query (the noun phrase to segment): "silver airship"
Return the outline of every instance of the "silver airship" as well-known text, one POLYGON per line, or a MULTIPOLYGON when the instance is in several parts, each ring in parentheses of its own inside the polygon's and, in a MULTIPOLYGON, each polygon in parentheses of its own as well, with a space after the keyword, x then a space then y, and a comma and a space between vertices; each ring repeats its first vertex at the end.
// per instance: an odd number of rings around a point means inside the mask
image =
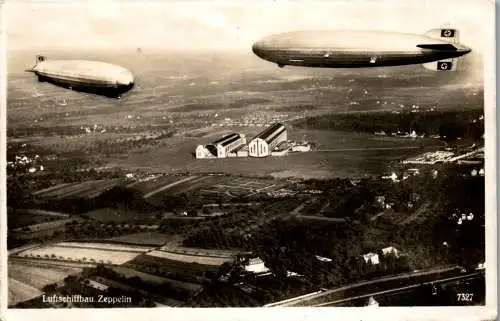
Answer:
POLYGON ((381 31, 360 31, 348 30, 330 31, 326 30, 318 31, 295 31, 282 33, 269 36, 253 44, 252 49, 257 56, 265 60, 275 63, 281 68, 287 65, 296 66, 331 68, 350 68, 396 66, 400 65, 421 64, 428 69, 438 71, 449 71, 455 70, 458 62, 457 58, 469 53, 471 49, 458 43, 459 39, 459 31, 455 29, 433 29, 422 35, 381 31))
POLYGON ((33 72, 37 76, 39 81, 51 83, 59 86, 77 91, 91 93, 113 98, 117 98, 134 87, 134 77, 130 71, 123 67, 99 61, 83 60, 48 60, 43 56, 37 56, 37 62, 34 67, 25 71, 33 72))

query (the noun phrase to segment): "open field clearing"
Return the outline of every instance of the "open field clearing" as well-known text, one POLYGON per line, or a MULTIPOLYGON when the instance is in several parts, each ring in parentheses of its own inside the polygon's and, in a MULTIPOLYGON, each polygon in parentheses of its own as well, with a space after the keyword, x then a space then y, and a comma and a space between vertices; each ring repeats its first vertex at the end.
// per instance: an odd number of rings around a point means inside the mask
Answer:
POLYGON ((56 246, 49 246, 41 248, 27 250, 19 254, 21 257, 29 257, 52 258, 61 260, 93 262, 100 262, 110 264, 122 264, 141 254, 142 251, 123 251, 78 247, 80 248, 61 246, 54 245, 56 246))
POLYGON ((26 231, 28 233, 42 231, 53 229, 55 229, 63 226, 67 223, 75 221, 74 219, 62 219, 64 220, 59 220, 50 222, 46 222, 37 224, 30 225, 22 228, 18 228, 14 230, 14 231, 18 232, 25 228, 27 228, 30 230, 26 231))
POLYGON ((155 189, 150 192, 146 193, 143 198, 148 198, 160 192, 164 192, 167 193, 167 191, 176 186, 187 182, 196 180, 200 177, 196 176, 190 176, 186 177, 183 177, 178 180, 175 181, 167 184, 155 189))
MULTIPOLYGON (((198 264, 195 262, 189 262, 174 260, 176 261, 165 258, 146 254, 142 254, 130 261, 125 263, 124 266, 137 270, 152 274, 164 276, 168 277, 173 274, 177 273, 184 274, 196 274, 207 271, 217 271, 220 265, 210 265, 198 264)), ((192 279, 188 282, 198 283, 196 279, 192 279)))
POLYGON ((196 291, 200 289, 202 285, 198 284, 192 283, 175 280, 146 273, 142 272, 123 266, 117 266, 112 268, 112 269, 128 278, 136 276, 140 278, 145 282, 152 284, 159 285, 165 283, 169 284, 176 288, 179 288, 191 291, 196 291))
POLYGON ((51 216, 54 217, 67 218, 71 216, 70 214, 63 213, 59 212, 49 211, 38 209, 29 209, 25 210, 18 210, 18 212, 30 214, 41 215, 51 216))
POLYGON ((140 213, 124 209, 117 209, 109 207, 105 207, 107 208, 102 208, 91 211, 84 214, 85 216, 98 221, 103 222, 109 222, 113 221, 117 223, 123 223, 128 224, 146 221, 155 222, 157 221, 154 214, 149 215, 144 213, 140 213))
POLYGON ((82 268, 57 266, 45 266, 37 264, 32 264, 25 262, 13 261, 15 262, 9 262, 8 267, 8 277, 34 287, 41 290, 46 285, 55 283, 60 281, 69 275, 77 274, 81 272, 82 268))
MULTIPOLYGON (((156 172, 172 174, 189 172, 195 175, 199 173, 215 173, 222 172, 230 174, 235 174, 282 177, 322 178, 329 177, 358 177, 366 175, 375 175, 386 170, 388 162, 401 160, 421 153, 420 147, 430 151, 442 148, 442 143, 436 140, 427 138, 421 139, 414 139, 395 137, 380 137, 372 134, 310 129, 300 129, 289 126, 288 133, 289 139, 300 141, 304 139, 316 143, 319 149, 328 150, 332 152, 318 152, 296 153, 281 157, 254 158, 248 157, 197 160, 192 155, 196 145, 203 142, 199 139, 185 138, 182 142, 175 137, 169 138, 165 146, 143 149, 139 152, 130 152, 127 157, 109 161, 111 166, 117 165, 132 169, 148 169, 156 172), (381 148, 391 148, 391 150, 381 150, 381 148)), ((249 127, 241 132, 251 131, 249 127)), ((217 126, 213 130, 219 130, 217 126)))
POLYGON ((14 305, 20 302, 26 301, 34 298, 39 296, 43 294, 43 292, 33 287, 16 280, 9 277, 8 280, 8 306, 14 305))
POLYGON ((208 195, 215 194, 224 194, 235 197, 240 196, 246 196, 250 197, 260 193, 264 193, 276 191, 284 187, 285 183, 275 180, 258 179, 226 177, 218 177, 212 184, 204 187, 199 190, 200 194, 208 195))
POLYGON ((143 246, 137 245, 122 245, 118 244, 98 243, 94 243, 82 242, 84 243, 76 242, 61 242, 56 244, 57 246, 64 247, 82 248, 91 249, 107 250, 114 251, 138 252, 144 252, 152 248, 150 247, 143 246))
POLYGON ((162 258, 169 260, 176 261, 180 261, 186 263, 195 263, 203 265, 218 266, 222 265, 223 263, 230 262, 234 261, 234 259, 229 257, 221 257, 201 256, 168 252, 160 250, 155 250, 145 254, 147 255, 162 258))
POLYGON ((140 232, 121 236, 110 238, 110 240, 114 241, 118 241, 130 243, 145 244, 157 245, 159 246, 170 242, 175 241, 176 237, 171 235, 162 234, 162 233, 147 231, 149 232, 140 232))
POLYGON ((53 216, 49 216, 29 213, 16 210, 17 211, 13 211, 7 210, 7 221, 9 229, 17 229, 26 226, 34 225, 50 221, 57 220, 58 218, 53 216))
POLYGON ((133 185, 133 189, 138 191, 145 195, 156 190, 165 186, 176 182, 182 179, 189 177, 190 176, 167 175, 162 175, 156 177, 152 179, 144 180, 133 185))
POLYGON ((40 191, 36 192, 36 196, 40 198, 53 199, 60 199, 72 197, 81 198, 93 198, 114 187, 121 183, 120 179, 104 179, 102 180, 93 180, 80 183, 65 185, 67 184, 57 185, 61 188, 54 188, 44 192, 40 191))
POLYGON ((237 254, 243 253, 247 254, 251 252, 245 252, 214 249, 206 249, 189 247, 175 246, 166 245, 157 249, 168 252, 199 256, 219 257, 224 258, 233 258, 237 254))
POLYGON ((75 186, 79 184, 80 183, 64 183, 60 184, 39 190, 32 193, 33 196, 37 196, 41 194, 49 194, 54 193, 59 190, 59 191, 65 189, 63 188, 68 188, 71 186, 75 186))
POLYGON ((200 176, 202 177, 197 177, 194 179, 177 184, 164 191, 165 194, 170 195, 178 195, 183 193, 187 193, 197 189, 203 186, 210 185, 213 178, 209 176, 200 176))

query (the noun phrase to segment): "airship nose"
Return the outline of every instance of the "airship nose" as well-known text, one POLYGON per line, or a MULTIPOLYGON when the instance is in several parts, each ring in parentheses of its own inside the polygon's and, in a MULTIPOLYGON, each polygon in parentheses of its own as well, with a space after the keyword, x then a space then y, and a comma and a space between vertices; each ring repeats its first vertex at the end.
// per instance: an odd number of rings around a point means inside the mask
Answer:
POLYGON ((260 41, 255 42, 252 47, 252 50, 254 54, 260 57, 262 57, 264 56, 266 52, 268 47, 266 43, 264 41, 260 40, 260 41))
POLYGON ((134 79, 133 75, 129 72, 124 72, 119 75, 119 77, 117 77, 116 81, 118 85, 129 86, 133 86, 134 80, 134 79))

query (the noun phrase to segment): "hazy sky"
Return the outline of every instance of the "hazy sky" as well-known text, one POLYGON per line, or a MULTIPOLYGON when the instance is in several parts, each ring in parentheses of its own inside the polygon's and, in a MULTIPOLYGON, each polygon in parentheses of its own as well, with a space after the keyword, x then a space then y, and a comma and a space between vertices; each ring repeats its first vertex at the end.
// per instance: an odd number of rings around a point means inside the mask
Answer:
POLYGON ((253 42, 270 33, 304 29, 364 29, 387 30, 415 33, 423 33, 430 29, 447 25, 459 28, 461 32, 461 42, 481 53, 492 40, 491 33, 485 34, 484 30, 493 27, 484 23, 485 14, 494 8, 485 1, 407 1, 379 1, 375 0, 355 1, 260 1, 243 0, 229 2, 203 1, 118 1, 110 0, 88 1, 66 1, 6 1, 5 12, 8 45, 10 49, 24 48, 43 49, 80 47, 121 48, 127 47, 197 49, 227 49, 248 50, 253 42))

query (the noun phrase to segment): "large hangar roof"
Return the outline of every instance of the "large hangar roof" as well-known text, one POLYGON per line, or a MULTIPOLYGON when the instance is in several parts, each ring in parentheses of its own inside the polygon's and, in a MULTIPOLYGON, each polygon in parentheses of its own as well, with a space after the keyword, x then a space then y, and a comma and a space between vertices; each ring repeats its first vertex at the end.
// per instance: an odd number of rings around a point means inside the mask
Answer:
POLYGON ((263 131, 253 138, 254 139, 261 139, 269 143, 277 136, 286 129, 284 125, 279 123, 275 123, 263 131))

